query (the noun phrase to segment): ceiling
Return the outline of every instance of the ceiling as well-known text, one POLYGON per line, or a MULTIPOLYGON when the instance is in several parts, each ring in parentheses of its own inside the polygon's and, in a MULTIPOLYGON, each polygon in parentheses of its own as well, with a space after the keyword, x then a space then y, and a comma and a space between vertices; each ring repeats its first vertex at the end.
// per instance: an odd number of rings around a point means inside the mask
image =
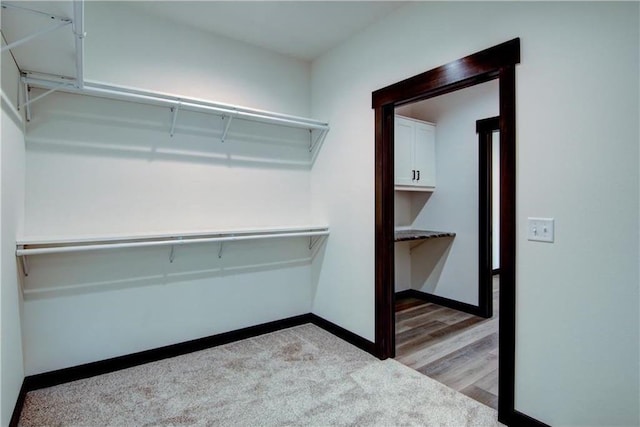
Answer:
MULTIPOLYGON (((112 2, 121 6, 130 8, 132 13, 141 13, 159 18, 167 22, 190 27, 213 34, 237 40, 305 61, 311 61, 403 5, 405 1, 300 1, 138 1, 112 2)), ((71 77, 75 75, 75 42, 70 25, 46 34, 13 49, 12 53, 21 69, 71 77)), ((10 43, 37 32, 55 23, 50 16, 26 12, 7 5, 33 9, 52 15, 71 18, 73 14, 73 1, 2 1, 1 31, 6 41, 10 43)), ((91 1, 85 1, 85 14, 91 13, 91 1)), ((86 31, 90 37, 91 28, 86 27, 86 31)))
POLYGON ((129 2, 130 7, 183 25, 248 43, 280 53, 308 61, 316 58, 407 2, 403 1, 156 1, 152 2, 129 2))

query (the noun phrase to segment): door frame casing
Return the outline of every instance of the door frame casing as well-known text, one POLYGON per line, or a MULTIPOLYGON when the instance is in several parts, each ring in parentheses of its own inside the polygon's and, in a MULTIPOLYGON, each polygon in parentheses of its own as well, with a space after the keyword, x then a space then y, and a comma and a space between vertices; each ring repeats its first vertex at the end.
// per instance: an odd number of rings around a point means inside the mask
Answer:
POLYGON ((499 116, 476 120, 476 131, 478 138, 479 167, 478 184, 478 204, 479 208, 478 223, 479 227, 478 246, 478 310, 481 317, 489 318, 493 316, 493 240, 494 236, 493 229, 493 198, 497 195, 493 195, 493 131, 499 131, 499 116))
POLYGON ((500 317, 499 322, 499 384, 498 417, 501 422, 511 424, 517 415, 514 408, 515 370, 515 332, 516 190, 516 94, 515 65, 520 63, 520 39, 516 38, 375 91, 372 95, 372 106, 375 111, 375 355, 382 359, 395 356, 394 274, 394 151, 393 122, 395 107, 431 98, 499 78, 500 156, 500 244, 501 288, 499 296, 500 317))

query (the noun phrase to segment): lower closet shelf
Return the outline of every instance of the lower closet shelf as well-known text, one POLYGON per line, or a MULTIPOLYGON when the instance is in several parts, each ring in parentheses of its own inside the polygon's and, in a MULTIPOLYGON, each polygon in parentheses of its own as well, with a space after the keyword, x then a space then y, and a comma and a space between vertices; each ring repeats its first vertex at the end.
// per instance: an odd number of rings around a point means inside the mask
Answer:
POLYGON ((329 235, 329 226, 323 225, 275 228, 205 231, 158 234, 96 236, 77 238, 61 238, 21 239, 16 242, 16 256, 21 260, 24 274, 28 276, 28 268, 27 257, 33 255, 55 254, 129 248, 156 247, 167 246, 172 248, 169 258, 173 263, 173 246, 203 243, 219 243, 221 247, 217 256, 221 257, 224 243, 228 242, 280 238, 309 237, 309 250, 313 249, 319 241, 329 235))

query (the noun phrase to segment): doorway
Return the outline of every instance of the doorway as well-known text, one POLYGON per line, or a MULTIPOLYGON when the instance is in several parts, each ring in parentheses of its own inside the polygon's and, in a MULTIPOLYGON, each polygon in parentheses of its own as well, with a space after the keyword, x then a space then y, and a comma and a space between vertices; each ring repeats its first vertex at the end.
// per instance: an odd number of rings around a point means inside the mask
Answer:
POLYGON ((498 419, 504 423, 511 423, 514 417, 515 317, 515 163, 516 116, 515 111, 515 65, 520 62, 520 39, 514 39, 378 90, 373 93, 372 102, 375 113, 375 326, 375 352, 379 358, 384 359, 395 356, 394 271, 394 119, 395 108, 413 102, 431 98, 495 79, 499 80, 500 178, 500 268, 501 274, 499 360, 499 384, 498 419))

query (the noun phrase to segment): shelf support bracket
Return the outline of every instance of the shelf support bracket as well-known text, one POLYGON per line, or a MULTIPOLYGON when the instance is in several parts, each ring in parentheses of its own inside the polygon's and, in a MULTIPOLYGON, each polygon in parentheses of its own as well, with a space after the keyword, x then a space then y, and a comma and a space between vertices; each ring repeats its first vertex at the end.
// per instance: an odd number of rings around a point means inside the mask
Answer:
POLYGON ((24 82, 24 104, 26 107, 26 118, 27 122, 31 122, 31 112, 29 92, 30 90, 28 83, 24 82))
POLYGON ((8 50, 12 49, 42 35, 49 33, 63 27, 71 24, 73 22, 70 20, 64 20, 51 26, 45 28, 32 34, 25 37, 7 45, 3 46, 0 51, 3 53, 8 50))
POLYGON ((222 241, 221 240, 219 249, 218 254, 218 258, 220 259, 222 258, 222 254, 224 245, 224 241, 222 241))
MULTIPOLYGON (((65 84, 67 83, 62 83, 57 86, 41 94, 34 98, 28 98, 28 96, 27 95, 28 100, 24 100, 26 101, 17 107, 19 108, 24 107, 29 107, 30 104, 41 99, 67 85, 65 84)), ((28 91, 28 85, 27 87, 27 93, 28 91)))
POLYGON ((308 245, 309 250, 312 250, 315 245, 324 237, 322 236, 316 236, 314 239, 314 236, 310 236, 309 239, 309 247, 308 245))
POLYGON ((174 132, 177 119, 178 111, 182 103, 180 101, 176 106, 172 107, 171 108, 171 112, 173 113, 172 118, 172 122, 170 132, 170 137, 174 137, 174 132))
POLYGON ((229 119, 228 120, 225 125, 221 139, 221 142, 224 143, 228 133, 233 117, 234 116, 222 116, 222 120, 224 124, 225 119, 229 119))
POLYGON ((318 135, 315 139, 314 141, 313 136, 313 130, 311 129, 308 131, 310 132, 310 136, 309 151, 310 153, 314 151, 319 142, 323 140, 326 133, 326 129, 321 129, 318 135))
MULTIPOLYGON (((23 272, 25 276, 28 276, 29 272, 29 267, 28 260, 26 255, 21 255, 20 258, 21 263, 23 272)), ((21 246, 20 249, 23 249, 23 246, 21 246)))
POLYGON ((175 258, 175 253, 174 251, 175 247, 173 244, 170 249, 169 259, 170 263, 174 263, 173 262, 175 258))

